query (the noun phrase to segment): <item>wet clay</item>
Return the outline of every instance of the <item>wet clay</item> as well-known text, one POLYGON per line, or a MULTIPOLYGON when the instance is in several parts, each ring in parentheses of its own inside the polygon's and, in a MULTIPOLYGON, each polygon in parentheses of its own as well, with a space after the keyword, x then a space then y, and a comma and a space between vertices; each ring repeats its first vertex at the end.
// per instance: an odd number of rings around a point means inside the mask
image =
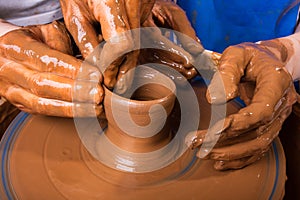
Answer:
MULTIPOLYGON (((1 83, 0 94, 17 107, 26 112, 67 117, 73 117, 74 113, 72 112, 75 102, 85 110, 87 106, 85 103, 94 104, 95 108, 92 113, 95 111, 100 114, 103 110, 101 105, 99 105, 103 98, 103 89, 98 83, 102 82, 102 78, 97 68, 86 63, 83 70, 81 68, 82 61, 70 55, 72 52, 71 40, 63 23, 55 21, 50 24, 24 27, 11 31, 0 37, 0 55, 2 56, 0 60, 1 71, 0 75, 1 79, 1 83), (77 87, 75 92, 74 87, 75 83, 81 87, 77 87), (81 80, 75 81, 76 77, 81 80), (80 75, 77 74, 80 70, 80 75)), ((83 111, 77 115, 85 115, 83 111)), ((91 113, 90 111, 85 113, 91 113)))
MULTIPOLYGON (((209 101, 215 104, 219 104, 227 101, 239 96, 247 105, 234 114, 227 117, 222 128, 218 130, 220 136, 218 140, 219 147, 214 149, 207 155, 202 156, 208 159, 216 160, 215 168, 221 170, 232 168, 241 168, 260 159, 269 148, 272 141, 278 134, 284 121, 291 112, 292 106, 296 100, 296 93, 292 81, 292 77, 287 71, 284 64, 289 62, 288 54, 293 54, 293 50, 289 42, 282 43, 278 40, 273 40, 256 43, 244 43, 234 46, 228 47, 223 53, 220 59, 217 72, 215 73, 207 92, 206 96, 209 101), (248 137, 248 141, 241 142, 238 138, 242 139, 248 137), (229 142, 234 145, 225 145, 229 142), (235 140, 238 143, 234 144, 235 140)), ((201 157, 201 150, 202 144, 209 144, 216 137, 214 133, 206 143, 206 131, 200 131, 195 134, 190 136, 191 146, 196 147, 200 147, 199 157, 201 157)))
POLYGON ((178 38, 180 42, 183 46, 185 50, 186 50, 190 53, 197 56, 197 55, 201 54, 204 49, 203 48, 199 39, 196 35, 195 31, 192 27, 190 22, 187 17, 185 11, 171 1, 157 0, 156 0, 152 10, 153 15, 160 24, 161 26, 166 28, 170 28, 180 33, 182 33, 177 35, 178 38))
POLYGON ((172 138, 172 133, 170 130, 170 118, 168 117, 165 122, 164 115, 158 111, 155 113, 152 112, 153 117, 152 122, 149 114, 151 106, 159 104, 163 106, 167 113, 165 113, 169 116, 173 108, 175 101, 175 95, 167 88, 158 84, 146 84, 136 90, 133 94, 130 101, 128 99, 129 109, 127 110, 124 101, 118 105, 115 104, 116 108, 114 108, 120 111, 119 113, 113 112, 111 104, 118 100, 111 102, 112 95, 110 91, 106 89, 105 91, 106 95, 104 102, 106 117, 108 121, 108 127, 105 133, 110 140, 119 147, 127 151, 134 152, 147 152, 157 150, 169 142, 172 138), (133 128, 129 128, 129 131, 123 131, 118 125, 116 121, 128 121, 127 111, 128 112, 133 124, 133 128), (155 124, 155 127, 151 126, 147 130, 138 128, 147 126, 151 123, 155 124), (159 125, 160 123, 164 123, 164 125, 159 125), (140 133, 133 133, 136 131, 140 133), (134 124, 136 124, 136 128, 134 124))
MULTIPOLYGON (((114 87, 121 91, 125 91, 132 81, 129 77, 125 78, 124 73, 130 73, 137 62, 139 51, 130 52, 136 47, 139 49, 141 36, 139 32, 136 28, 143 27, 155 27, 159 26, 172 29, 179 32, 178 37, 185 48, 189 53, 175 45, 167 39, 158 31, 161 36, 156 42, 162 44, 161 46, 175 54, 171 60, 169 54, 165 55, 161 51, 157 56, 156 63, 164 63, 181 71, 186 77, 190 78, 194 77, 197 73, 195 69, 191 67, 191 59, 190 52, 194 55, 202 54, 203 48, 184 12, 180 7, 173 2, 165 1, 143 0, 144 1, 134 0, 116 1, 112 0, 100 1, 68 1, 60 0, 65 20, 66 26, 73 37, 84 58, 88 58, 93 52, 99 43, 105 40, 106 42, 103 48, 103 56, 99 59, 104 62, 102 71, 104 75, 104 83, 109 89, 114 87), (128 30, 136 29, 134 32, 128 30), (180 64, 175 66, 175 62, 180 64)), ((145 58, 145 55, 140 56, 145 58)), ((90 60, 94 63, 93 59, 90 60)))
POLYGON ((172 139, 172 134, 170 130, 170 117, 175 101, 176 87, 172 80, 163 74, 152 68, 147 66, 138 66, 135 71, 134 81, 130 89, 126 93, 119 95, 105 88, 104 106, 106 117, 108 124, 107 130, 105 130, 105 134, 111 142, 123 150, 135 153, 150 152, 161 148, 172 139))
MULTIPOLYGON (((189 150, 179 159, 171 165, 159 170, 147 173, 126 173, 107 167, 92 157, 82 144, 76 132, 72 119, 37 116, 30 115, 25 121, 18 131, 16 139, 9 151, 7 167, 10 182, 15 195, 21 199, 105 199, 193 199, 197 198, 210 199, 282 199, 285 176, 284 154, 277 139, 273 146, 276 150, 276 154, 271 150, 259 161, 243 169, 223 172, 214 170, 212 161, 195 159, 190 163, 186 163, 186 158, 193 152, 189 150), (168 167, 174 171, 166 175, 168 167), (277 166, 274 162, 279 162, 277 166), (172 173, 177 170, 177 173, 172 173)), ((202 83, 196 82, 193 86, 198 97, 201 114, 200 128, 206 128, 210 119, 210 108, 208 103, 205 99, 205 88, 202 83)), ((228 104, 229 114, 238 111, 239 107, 234 101, 228 104)), ((178 115, 174 115, 173 124, 175 128, 178 121, 178 115)), ((176 112, 178 104, 174 104, 176 112)))
MULTIPOLYGON (((87 139, 85 143, 91 150, 93 141, 97 140, 95 145, 97 150, 93 155, 101 162, 112 168, 128 172, 142 173, 157 170, 168 165, 181 156, 184 151, 182 139, 178 142, 178 138, 171 142, 176 133, 174 128, 171 130, 172 114, 171 116, 175 101, 176 88, 174 82, 168 77, 156 70, 148 66, 137 66, 135 72, 134 80, 131 87, 126 93, 119 95, 107 89, 105 91, 104 107, 108 126, 104 130, 104 134, 96 139, 87 139)), ((80 133, 81 137, 87 138, 85 133, 80 133)), ((174 173, 174 170, 169 169, 167 174, 174 173)))
MULTIPOLYGON (((130 29, 139 28, 141 23, 145 20, 150 13, 154 2, 153 0, 146 0, 142 1, 136 0, 116 1, 112 0, 100 1, 68 1, 60 0, 63 13, 67 28, 73 37, 83 57, 86 58, 93 53, 99 43, 105 40, 106 42, 103 48, 103 55, 99 56, 101 61, 105 62, 101 67, 104 78, 104 84, 110 88, 116 88, 120 91, 125 91, 132 81, 129 76, 125 77, 124 73, 132 73, 132 69, 137 65, 138 51, 134 52, 130 52, 135 45, 139 45, 133 40, 133 36, 138 38, 140 36, 131 33, 130 29)), ((94 63, 93 59, 90 60, 94 63)))
POLYGON ((58 22, 55 22, 45 26, 30 26, 15 30, 10 32, 6 34, 0 38, 0 51, 1 55, 8 59, 22 63, 37 71, 41 71, 54 72, 62 76, 75 78, 77 74, 78 69, 81 64, 81 62, 72 56, 66 54, 71 54, 72 50, 71 42, 69 36, 66 32, 64 25, 58 22), (59 40, 54 41, 53 36, 59 38, 59 40), (54 49, 55 47, 56 49, 64 53, 60 53, 54 49), (49 45, 46 43, 49 42, 49 45))

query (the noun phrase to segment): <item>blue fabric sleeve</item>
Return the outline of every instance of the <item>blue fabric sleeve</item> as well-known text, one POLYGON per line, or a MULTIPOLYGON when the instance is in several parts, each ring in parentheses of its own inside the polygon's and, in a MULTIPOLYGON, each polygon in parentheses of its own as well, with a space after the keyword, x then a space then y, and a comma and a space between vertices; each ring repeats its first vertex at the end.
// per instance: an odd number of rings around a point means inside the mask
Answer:
POLYGON ((293 7, 286 12, 284 11, 292 4, 294 0, 244 0, 246 1, 238 0, 178 0, 177 3, 186 11, 187 15, 196 31, 197 34, 206 49, 222 52, 226 47, 243 42, 255 42, 261 40, 265 40, 285 36, 293 33, 296 23, 299 6, 297 5, 293 7))

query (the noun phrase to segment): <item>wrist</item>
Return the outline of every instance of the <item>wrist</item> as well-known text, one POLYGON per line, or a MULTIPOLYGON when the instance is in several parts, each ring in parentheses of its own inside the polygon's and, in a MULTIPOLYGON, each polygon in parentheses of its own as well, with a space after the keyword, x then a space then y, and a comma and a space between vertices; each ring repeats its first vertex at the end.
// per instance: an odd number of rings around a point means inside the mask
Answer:
POLYGON ((286 45, 288 49, 288 59, 285 64, 285 66, 288 71, 291 75, 293 80, 295 81, 300 80, 300 33, 296 33, 289 36, 282 38, 278 39, 282 41, 282 43, 286 45))
POLYGON ((300 80, 300 65, 299 67, 300 59, 300 33, 296 33, 285 37, 269 40, 256 42, 261 45, 262 45, 266 48, 278 59, 282 62, 294 81, 299 80, 300 80))

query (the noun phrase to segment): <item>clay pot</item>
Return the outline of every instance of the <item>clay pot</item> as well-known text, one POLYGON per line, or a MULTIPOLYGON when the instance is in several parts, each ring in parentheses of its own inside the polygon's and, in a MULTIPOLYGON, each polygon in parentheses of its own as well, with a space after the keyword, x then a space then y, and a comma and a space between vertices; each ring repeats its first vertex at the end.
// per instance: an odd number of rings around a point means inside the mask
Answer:
MULTIPOLYGON (((107 167, 91 167, 101 178, 114 184, 120 184, 120 179, 124 180, 132 186, 138 186, 152 184, 166 180, 177 175, 181 170, 186 168, 193 159, 193 153, 190 151, 185 152, 186 146, 181 142, 172 138, 176 135, 176 130, 170 126, 174 121, 174 116, 171 115, 175 103, 176 95, 176 87, 173 81, 168 77, 162 73, 148 66, 138 66, 135 70, 135 75, 134 80, 130 88, 125 94, 119 95, 105 88, 104 108, 108 123, 107 127, 101 135, 97 138, 95 158, 107 167), (179 168, 172 165, 180 156, 181 158, 175 166, 181 163, 179 168), (145 178, 145 174, 148 174, 149 178, 145 178)), ((122 180, 121 184, 125 184, 122 180)))
POLYGON ((174 105, 176 86, 170 78, 150 67, 144 66, 138 66, 135 71, 135 76, 131 87, 125 94, 119 95, 105 88, 104 106, 106 117, 108 121, 108 127, 105 133, 109 140, 121 149, 128 151, 137 153, 154 151, 160 148, 169 142, 172 137, 169 124, 170 119, 169 117, 174 105))

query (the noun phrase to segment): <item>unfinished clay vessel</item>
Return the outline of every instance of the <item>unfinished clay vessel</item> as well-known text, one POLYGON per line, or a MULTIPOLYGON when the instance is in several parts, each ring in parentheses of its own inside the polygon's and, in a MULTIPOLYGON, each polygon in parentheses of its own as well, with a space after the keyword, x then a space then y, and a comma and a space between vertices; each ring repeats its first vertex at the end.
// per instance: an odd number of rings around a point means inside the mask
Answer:
POLYGON ((169 116, 174 106, 176 89, 173 81, 163 74, 147 66, 140 66, 136 68, 135 73, 134 81, 131 88, 125 94, 119 95, 105 88, 104 106, 106 117, 108 121, 108 127, 105 133, 110 140, 112 142, 120 148, 128 151, 137 153, 154 151, 160 148, 169 142, 171 138, 171 135, 169 123, 169 116))
POLYGON ((114 174, 118 183, 120 179, 126 180, 131 179, 136 181, 130 181, 131 185, 137 186, 156 183, 179 173, 190 164, 193 158, 192 150, 186 151, 187 147, 183 143, 184 139, 178 142, 179 139, 173 141, 176 130, 171 126, 173 119, 171 115, 175 103, 176 95, 175 97, 176 89, 174 82, 169 77, 150 67, 146 66, 140 66, 135 69, 135 77, 130 89, 125 94, 119 95, 105 88, 104 108, 108 123, 102 135, 97 138, 96 153, 94 156, 102 164, 107 166, 110 172, 104 173, 95 169, 100 176, 108 181, 113 180, 114 174), (136 175, 136 173, 152 173, 151 178, 145 178, 145 174, 141 175, 136 175), (175 167, 171 164, 179 159, 180 167, 175 167), (127 176, 124 172, 134 173, 127 176), (105 174, 110 174, 106 178, 105 174))

